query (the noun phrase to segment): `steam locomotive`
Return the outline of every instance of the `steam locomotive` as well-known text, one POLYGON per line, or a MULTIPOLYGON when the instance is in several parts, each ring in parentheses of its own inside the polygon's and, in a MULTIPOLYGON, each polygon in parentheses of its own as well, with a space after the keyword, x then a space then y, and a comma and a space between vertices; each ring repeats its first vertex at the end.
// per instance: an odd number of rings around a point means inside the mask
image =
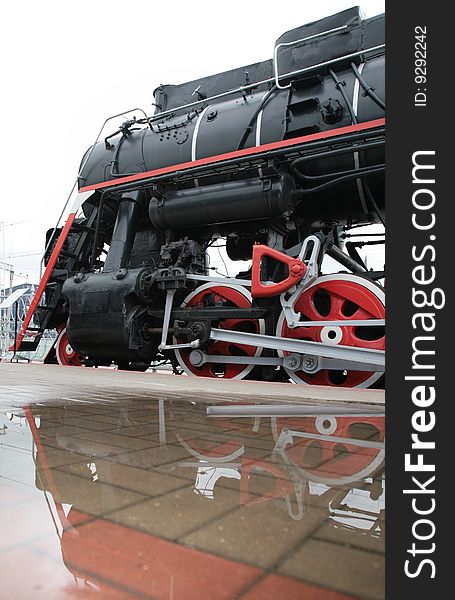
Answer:
POLYGON ((378 385, 384 371, 384 290, 378 283, 385 273, 369 270, 360 256, 359 246, 378 242, 355 241, 355 227, 384 222, 384 15, 364 19, 356 7, 286 32, 276 41, 272 59, 178 85, 160 85, 154 92, 156 111, 151 117, 135 109, 114 132, 96 141, 84 155, 79 172, 77 197, 66 224, 47 233, 44 276, 15 344, 17 349, 34 350, 45 329, 56 328, 59 336, 46 361, 69 365, 116 365, 123 369, 145 370, 151 365, 169 361, 175 372, 205 377, 250 378, 349 387, 378 385), (209 269, 210 248, 222 241, 230 261, 248 261, 247 269, 223 278, 209 269), (328 255, 339 264, 340 273, 322 274, 322 261, 328 255))

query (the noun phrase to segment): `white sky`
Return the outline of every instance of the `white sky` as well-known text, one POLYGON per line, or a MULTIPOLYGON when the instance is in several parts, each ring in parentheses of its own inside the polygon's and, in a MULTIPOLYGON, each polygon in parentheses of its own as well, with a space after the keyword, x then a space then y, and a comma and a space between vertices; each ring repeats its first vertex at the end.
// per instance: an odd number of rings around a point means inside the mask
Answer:
MULTIPOLYGON (((164 3, 141 0, 79 0, 71 2, 58 0, 24 0, 0 3, 2 30, 0 41, 2 92, 0 96, 1 133, 0 158, 2 169, 0 204, 0 261, 13 264, 15 272, 29 277, 30 283, 37 280, 45 233, 49 227, 53 227, 76 176, 82 155, 93 142, 100 126, 107 116, 138 106, 152 115, 153 90, 161 83, 179 83, 270 58, 275 40, 285 31, 355 5, 355 0, 327 0, 320 2, 297 0, 274 2, 263 0, 231 0, 223 4, 205 0, 194 3, 180 0, 164 3)), ((384 12, 384 0, 365 0, 358 2, 366 17, 384 12)))

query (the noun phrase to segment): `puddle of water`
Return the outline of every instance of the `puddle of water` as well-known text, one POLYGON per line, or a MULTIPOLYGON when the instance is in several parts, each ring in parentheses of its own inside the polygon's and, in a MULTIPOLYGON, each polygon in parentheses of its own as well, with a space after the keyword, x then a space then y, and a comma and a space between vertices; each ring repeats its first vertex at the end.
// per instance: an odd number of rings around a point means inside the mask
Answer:
POLYGON ((257 415, 257 405, 243 401, 238 412, 224 416, 210 414, 212 404, 196 400, 140 399, 131 394, 104 402, 101 391, 99 402, 94 394, 90 402, 65 401, 57 397, 34 404, 23 397, 0 413, 0 598, 33 598, 185 598, 268 600, 314 598, 318 600, 377 599, 384 598, 384 420, 383 416, 309 413, 308 407, 289 415, 286 406, 276 404, 267 416, 257 415))

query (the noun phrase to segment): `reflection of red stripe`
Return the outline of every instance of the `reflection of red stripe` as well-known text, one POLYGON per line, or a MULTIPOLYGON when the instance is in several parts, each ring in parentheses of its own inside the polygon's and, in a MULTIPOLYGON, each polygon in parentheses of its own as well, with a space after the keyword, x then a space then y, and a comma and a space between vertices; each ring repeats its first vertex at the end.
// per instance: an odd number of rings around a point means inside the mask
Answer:
MULTIPOLYGON (((46 286, 50 278, 53 271, 59 255, 65 241, 76 216, 76 212, 70 214, 60 234, 45 270, 42 278, 21 327, 20 331, 18 332, 16 344, 16 351, 20 346, 21 342, 31 321, 33 315, 44 292, 46 286)), ((14 351, 14 343, 10 349, 9 350, 14 351)))
POLYGON ((242 600, 356 600, 351 595, 320 587, 316 585, 281 575, 275 574, 270 574, 261 580, 250 590, 242 597, 242 600))
POLYGON ((115 180, 106 181, 80 188, 80 192, 99 189, 136 181, 184 170, 246 156, 252 156, 281 148, 290 147, 311 142, 380 127, 385 125, 385 118, 374 120, 327 131, 317 133, 292 139, 274 142, 254 147, 226 153, 166 167, 115 179, 115 180))
POLYGON ((24 406, 23 410, 32 434, 33 439, 38 451, 39 460, 40 460, 46 477, 49 488, 52 494, 58 515, 62 526, 66 519, 62 504, 58 500, 58 491, 45 455, 40 435, 31 410, 29 406, 24 406))

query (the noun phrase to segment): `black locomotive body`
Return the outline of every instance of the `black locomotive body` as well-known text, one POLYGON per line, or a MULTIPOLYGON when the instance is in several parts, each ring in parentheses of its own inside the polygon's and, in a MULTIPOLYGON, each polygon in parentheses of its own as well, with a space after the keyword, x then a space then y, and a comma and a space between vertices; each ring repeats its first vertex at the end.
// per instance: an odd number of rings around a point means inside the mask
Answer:
POLYGON ((179 85, 160 85, 155 91, 156 112, 151 118, 137 112, 114 132, 96 142, 83 157, 78 180, 81 209, 67 231, 56 230, 48 236, 47 257, 49 264, 44 306, 38 307, 39 332, 53 326, 60 331, 54 358, 65 364, 105 365, 114 363, 123 368, 147 368, 152 362, 170 360, 175 369, 202 376, 280 378, 334 385, 369 385, 381 375, 378 356, 383 349, 383 297, 376 282, 383 274, 366 270, 353 243, 343 245, 343 233, 354 226, 384 222, 384 15, 363 20, 357 7, 287 32, 276 41, 273 59, 179 85), (230 260, 252 260, 252 270, 221 280, 210 271, 207 256, 210 246, 222 238, 230 260), (317 343, 331 351, 314 354, 319 365, 313 373, 304 358, 313 355, 306 347, 295 351, 284 342, 275 346, 272 340, 285 338, 317 343), (339 261, 345 274, 324 280, 320 264, 325 253, 339 261), (367 359, 346 353, 338 358, 331 352, 336 345, 371 351, 367 359), (335 315, 332 309, 341 296, 345 307, 335 315), (289 314, 307 324, 295 327, 289 314), (362 318, 371 321, 368 327, 354 324, 362 318), (309 287, 313 290, 310 302, 304 294, 309 287), (226 331, 239 334, 228 342, 226 331), (329 325, 307 325, 326 319, 329 325), (303 309, 308 300, 315 311, 303 309), (285 304, 294 293, 294 305, 285 304))

